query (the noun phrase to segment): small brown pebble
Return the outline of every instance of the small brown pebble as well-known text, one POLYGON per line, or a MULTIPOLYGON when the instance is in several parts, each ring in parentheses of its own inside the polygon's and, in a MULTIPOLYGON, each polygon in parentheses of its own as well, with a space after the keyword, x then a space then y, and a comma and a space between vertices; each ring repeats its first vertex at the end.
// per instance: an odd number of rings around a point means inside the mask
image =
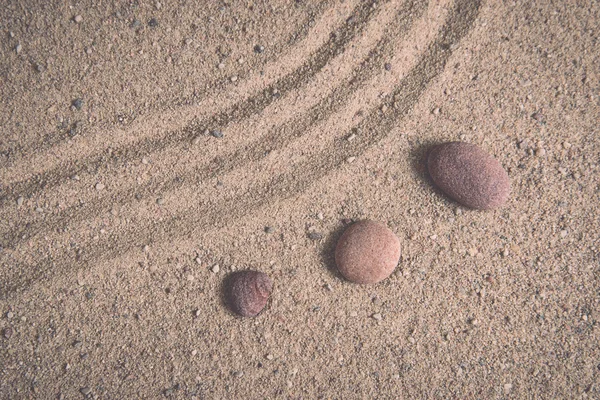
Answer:
POLYGON ((233 273, 229 276, 225 285, 226 297, 230 307, 236 313, 242 316, 249 317, 256 316, 265 306, 272 291, 272 281, 266 274, 257 271, 247 270, 233 273))
POLYGON ((476 145, 462 142, 451 142, 435 146, 429 154, 427 162, 429 173, 435 184, 448 196, 458 202, 471 208, 484 210, 498 208, 506 202, 510 193, 510 184, 508 175, 499 162, 476 145))
POLYGON ((3 335, 5 339, 10 339, 12 337, 13 333, 13 331, 11 327, 8 327, 3 330, 3 335))
POLYGON ((341 274, 350 281, 363 284, 376 283, 386 278, 392 273, 399 261, 400 255, 400 242, 394 233, 384 225, 373 221, 365 220, 353 224, 347 228, 337 243, 335 254, 336 265, 341 274))

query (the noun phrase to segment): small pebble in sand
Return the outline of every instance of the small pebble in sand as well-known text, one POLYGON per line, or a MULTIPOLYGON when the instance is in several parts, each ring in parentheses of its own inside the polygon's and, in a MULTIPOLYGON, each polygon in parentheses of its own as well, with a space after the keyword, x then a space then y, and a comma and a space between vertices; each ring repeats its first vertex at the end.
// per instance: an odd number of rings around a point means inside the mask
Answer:
POLYGON ((374 320, 381 321, 382 319, 382 315, 380 313, 376 313, 371 316, 374 320))
POLYGON ((561 230, 560 233, 561 238, 564 238, 568 236, 568 231, 566 230, 561 230))
POLYGON ((267 354, 266 357, 268 360, 273 360, 274 358, 275 357, 271 354, 267 354))
POLYGON ((543 122, 544 120, 544 115, 539 111, 537 111, 532 114, 531 113, 531 118, 539 122, 543 122))
POLYGON ((259 46, 258 44, 254 46, 254 51, 259 54, 264 52, 264 46, 260 45, 259 46))
POLYGON ((11 327, 6 327, 3 331, 3 337, 6 339, 10 339, 12 337, 13 333, 13 331, 11 327))
POLYGON ((20 53, 22 49, 22 45, 20 44, 21 43, 17 44, 15 48, 15 52, 18 54, 20 53))
POLYGON ((268 234, 270 234, 274 232, 275 231, 273 227, 267 226, 264 228, 264 232, 268 234))
POLYGON ((24 198, 23 196, 19 196, 16 201, 18 207, 22 206, 23 202, 24 202, 24 198))
POLYGON ((384 225, 370 220, 365 220, 353 224, 349 226, 338 241, 335 251, 335 257, 337 268, 344 277, 353 283, 367 284, 376 283, 386 278, 392 273, 399 261, 400 255, 400 241, 392 231, 384 225))
POLYGON ((156 201, 157 205, 164 205, 164 199, 162 198, 158 198, 156 201))
POLYGON ((427 164, 430 175, 436 185, 448 196, 463 205, 476 209, 488 210, 500 207, 507 201, 510 193, 510 184, 508 175, 499 162, 476 145, 462 142, 450 142, 436 146, 432 149, 428 157, 427 164))
POLYGON ((99 182, 95 185, 95 189, 99 191, 103 190, 105 187, 105 185, 103 183, 99 182))
POLYGON ((211 136, 212 136, 219 139, 223 138, 224 136, 222 132, 217 130, 213 130, 210 132, 211 136))
POLYGON ((159 24, 156 18, 151 18, 148 22, 148 26, 149 26, 153 28, 158 26, 159 24))
POLYGON ((84 395, 84 396, 88 396, 91 392, 91 390, 90 388, 86 386, 87 387, 83 387, 80 389, 80 393, 84 395))
POLYGON ((6 318, 8 319, 12 319, 14 317, 14 313, 10 311, 9 310, 6 314, 6 318))
POLYGON ((80 15, 76 15, 74 18, 74 22, 79 23, 81 23, 83 21, 83 17, 80 15))
POLYGON ((140 20, 136 19, 134 19, 131 24, 131 28, 136 29, 136 30, 140 28, 142 24, 140 20))
POLYGON ((83 105, 83 99, 79 98, 72 100, 72 105, 75 109, 80 110, 82 109, 83 105))
POLYGON ((225 286, 226 297, 229 305, 234 312, 242 316, 249 317, 255 316, 261 312, 266 305, 269 297, 272 291, 272 280, 265 274, 258 271, 247 270, 233 273, 228 277, 225 286))
POLYGON ((387 71, 391 71, 392 67, 393 66, 389 63, 385 63, 384 65, 384 69, 387 71))
POLYGON ((215 264, 211 269, 212 272, 214 273, 218 273, 220 270, 220 266, 217 264, 215 264))

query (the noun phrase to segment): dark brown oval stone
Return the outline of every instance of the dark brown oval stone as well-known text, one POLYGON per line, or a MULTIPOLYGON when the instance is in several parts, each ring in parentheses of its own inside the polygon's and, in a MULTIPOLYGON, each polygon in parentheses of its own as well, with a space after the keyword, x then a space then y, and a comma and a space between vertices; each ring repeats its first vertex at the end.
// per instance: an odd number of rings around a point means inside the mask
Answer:
POLYGON ((335 259, 338 270, 345 278, 354 283, 367 284, 377 283, 386 278, 392 273, 398 263, 400 255, 400 242, 394 233, 384 225, 370 220, 365 220, 350 225, 339 239, 335 251, 335 259))
POLYGON ((476 145, 462 142, 449 142, 435 147, 430 151, 427 162, 429 173, 435 184, 447 195, 454 200, 470 208, 486 210, 501 207, 507 200, 510 193, 510 184, 508 175, 499 162, 476 145))
POLYGON ((228 278, 225 286, 227 302, 233 311, 241 316, 250 317, 256 316, 265 306, 272 291, 272 280, 265 274, 258 271, 247 270, 233 273, 228 278))

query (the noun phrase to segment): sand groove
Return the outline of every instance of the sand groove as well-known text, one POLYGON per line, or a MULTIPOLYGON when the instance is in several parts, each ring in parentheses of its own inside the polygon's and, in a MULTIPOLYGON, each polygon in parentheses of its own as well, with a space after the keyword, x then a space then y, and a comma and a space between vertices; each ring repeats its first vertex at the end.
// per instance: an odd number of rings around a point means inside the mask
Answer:
MULTIPOLYGON (((428 85, 443 69, 451 53, 450 48, 466 34, 477 15, 479 7, 466 7, 467 1, 457 1, 435 41, 428 46, 417 65, 406 74, 392 93, 387 96, 383 102, 388 108, 382 113, 378 107, 371 110, 355 128, 368 133, 360 136, 351 143, 342 139, 349 131, 334 140, 332 148, 317 153, 267 182, 252 186, 244 197, 220 203, 204 205, 202 209, 192 208, 176 215, 165 222, 127 229, 117 237, 105 238, 93 248, 82 249, 75 258, 75 251, 64 251, 58 256, 28 267, 21 261, 13 260, 20 265, 19 270, 28 271, 27 277, 12 275, 5 269, 4 274, 9 274, 10 279, 4 279, 6 286, 2 288, 2 298, 18 288, 24 288, 47 274, 47 278, 51 277, 53 264, 68 265, 68 269, 77 268, 120 255, 140 243, 156 242, 189 236, 199 227, 206 229, 223 226, 233 219, 239 218, 253 210, 283 199, 289 199, 301 193, 344 163, 348 156, 358 156, 385 137, 391 128, 400 122, 404 114, 412 108, 428 85)), ((305 115, 291 121, 286 129, 273 130, 266 135, 268 140, 256 141, 248 148, 234 150, 232 156, 216 158, 190 175, 204 179, 231 171, 249 161, 259 161, 267 150, 284 147, 292 140, 314 124, 327 118, 339 108, 374 72, 382 56, 390 54, 389 41, 381 40, 371 54, 370 60, 366 61, 366 71, 362 70, 336 89, 333 94, 316 105, 305 115), (242 163, 238 162, 242 152, 247 153, 242 163)), ((221 113, 211 118, 212 121, 224 120, 228 123, 249 117, 253 110, 263 109, 273 100, 266 97, 263 92, 250 102, 249 108, 237 107, 231 114, 221 113)), ((194 136, 205 125, 197 122, 171 137, 150 140, 146 146, 154 150, 194 136)), ((15 247, 22 238, 43 233, 62 220, 58 219, 36 227, 31 226, 22 231, 14 232, 6 243, 15 247)), ((280 88, 290 91, 300 83, 310 79, 310 71, 301 67, 302 75, 288 78, 280 88)), ((98 208, 90 208, 80 216, 75 209, 69 210, 61 218, 66 219, 70 213, 77 219, 91 218, 103 208, 100 203, 98 208)), ((184 178, 182 182, 166 183, 145 187, 144 194, 159 189, 163 191, 173 189, 186 183, 184 178)), ((342 51, 335 43, 341 43, 332 39, 330 53, 342 51)), ((406 28, 411 21, 399 18, 398 28, 406 28)), ((361 9, 358 14, 366 18, 369 10, 361 9)), ((322 69, 327 61, 316 57, 322 69)), ((118 156, 137 154, 125 151, 118 156)), ((350 39, 342 40, 345 46, 350 39)))
MULTIPOLYGON (((282 38, 281 42, 286 44, 283 53, 272 53, 265 56, 263 61, 269 69, 274 69, 278 72, 286 71, 285 64, 290 63, 290 53, 298 53, 302 56, 306 50, 303 41, 310 36, 314 40, 314 35, 310 32, 324 23, 336 27, 344 22, 339 20, 340 16, 335 14, 344 14, 339 12, 340 7, 334 7, 330 1, 323 1, 315 5, 313 9, 304 20, 298 23, 299 30, 291 32, 288 37, 282 38)), ((226 90, 231 83, 227 80, 219 78, 211 81, 204 86, 195 90, 193 97, 183 97, 156 102, 149 111, 162 114, 164 110, 175 107, 196 106, 202 106, 210 93, 226 90)), ((37 155, 37 153, 49 150, 71 138, 65 130, 59 130, 54 133, 48 133, 35 142, 30 142, 2 150, 12 155, 11 165, 24 158, 26 159, 37 155)), ((115 117, 110 120, 95 122, 98 126, 97 131, 116 130, 121 123, 115 117)), ((246 76, 240 75, 239 77, 242 81, 246 76)), ((128 121, 126 125, 131 125, 134 121, 128 121)), ((151 115, 143 116, 148 120, 151 115)), ((256 77, 249 76, 250 80, 256 77)), ((4 167, 0 163, 0 168, 4 167)))
MULTIPOLYGON (((135 187, 130 187, 110 193, 110 203, 128 204, 135 201, 135 198, 144 198, 169 191, 188 184, 190 180, 203 181, 216 176, 221 176, 235 169, 264 158, 267 152, 285 147, 296 137, 303 135, 310 127, 326 119, 344 105, 351 96, 381 68, 382 60, 392 56, 395 48, 392 44, 402 41, 410 26, 424 12, 424 6, 415 9, 415 2, 407 2, 397 14, 399 16, 389 25, 390 31, 398 31, 402 33, 395 43, 388 37, 380 39, 374 48, 370 50, 368 55, 342 84, 336 87, 332 93, 321 100, 307 111, 280 126, 276 126, 266 134, 251 142, 213 159, 207 164, 199 166, 193 166, 179 176, 179 180, 166 182, 154 181, 135 187)), ((46 232, 52 227, 64 227, 108 211, 105 198, 93 198, 84 205, 75 204, 56 214, 49 214, 43 219, 31 223, 23 229, 13 232, 13 240, 7 243, 7 247, 13 247, 25 237, 29 241, 33 236, 46 232)))
POLYGON ((155 151, 174 146, 184 141, 188 141, 204 133, 205 129, 226 129, 229 124, 259 113, 271 104, 291 90, 305 84, 327 64, 330 59, 335 57, 343 52, 348 44, 357 36, 361 34, 367 23, 376 13, 377 9, 372 8, 370 3, 359 2, 348 21, 338 29, 333 31, 326 43, 315 51, 305 62, 293 71, 243 101, 218 111, 207 118, 188 123, 186 127, 177 131, 168 130, 158 137, 149 137, 123 148, 113 149, 109 155, 106 151, 102 154, 75 161, 72 165, 67 166, 61 165, 44 172, 25 182, 17 182, 5 188, 3 201, 20 193, 34 194, 38 191, 59 185, 69 177, 87 170, 98 171, 109 166, 117 166, 126 162, 141 158, 155 151), (273 96, 273 89, 278 91, 281 96, 273 96))

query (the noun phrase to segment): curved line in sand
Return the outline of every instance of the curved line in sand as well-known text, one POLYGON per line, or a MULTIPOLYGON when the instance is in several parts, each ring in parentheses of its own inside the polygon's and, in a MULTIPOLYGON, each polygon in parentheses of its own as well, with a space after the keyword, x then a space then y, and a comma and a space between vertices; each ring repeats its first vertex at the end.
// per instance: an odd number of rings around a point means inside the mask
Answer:
MULTIPOLYGON (((343 84, 336 87, 331 94, 314 105, 307 112, 271 129, 268 133, 247 145, 227 154, 221 155, 210 162, 181 176, 184 181, 194 180, 199 181, 209 180, 213 177, 230 178, 227 174, 235 170, 238 177, 243 186, 264 184, 276 172, 289 170, 289 165, 295 163, 295 159, 308 157, 312 153, 323 150, 331 150, 334 140, 340 135, 356 128, 355 114, 361 109, 379 109, 381 94, 395 87, 418 63, 421 50, 429 45, 438 33, 446 16, 445 1, 429 8, 424 16, 407 33, 394 40, 381 39, 366 59, 371 59, 366 66, 356 68, 343 84), (381 69, 379 59, 391 57, 402 60, 401 64, 388 73, 373 74, 381 69), (277 163, 269 162, 270 156, 266 154, 278 151, 277 163), (265 179, 253 179, 253 176, 265 177, 265 179), (397 54, 394 49, 401 49, 397 54), (412 43, 420 43, 414 47, 412 43)), ((160 186, 162 198, 168 203, 169 198, 180 199, 190 199, 189 203, 197 202, 197 187, 179 183, 169 182, 160 186)), ((157 185, 149 185, 144 188, 144 194, 156 193, 157 185)), ((390 28, 401 28, 402 33, 410 24, 406 21, 390 28)), ((242 195, 245 187, 238 187, 237 195, 242 195)))
MULTIPOLYGON (((45 260, 50 267, 44 270, 38 270, 28 277, 18 276, 3 285, 1 298, 6 298, 9 294, 25 289, 44 276, 55 262, 68 263, 69 267, 82 268, 89 263, 105 260, 112 260, 130 251, 132 247, 140 243, 167 241, 192 235, 196 227, 218 226, 241 217, 249 211, 257 209, 273 203, 274 199, 287 199, 300 194, 331 171, 341 166, 349 155, 358 156, 387 136, 390 130, 415 104, 430 82, 443 70, 448 59, 452 53, 450 49, 469 31, 479 11, 480 1, 457 0, 455 6, 436 40, 429 46, 417 65, 400 82, 398 86, 384 103, 388 108, 384 111, 374 110, 357 126, 361 129, 373 127, 352 142, 345 141, 341 136, 334 140, 334 151, 327 150, 312 156, 308 160, 297 165, 294 171, 274 177, 264 186, 255 188, 254 193, 243 199, 236 199, 235 209, 229 204, 220 204, 199 218, 191 220, 178 215, 160 226, 160 233, 157 229, 141 231, 130 229, 119 239, 109 242, 90 251, 82 253, 79 260, 74 263, 68 254, 57 260, 45 260)), ((15 269, 19 271, 28 270, 24 264, 15 269)))
MULTIPOLYGON (((352 10, 357 0, 333 7, 327 8, 327 2, 322 2, 317 5, 317 9, 299 24, 301 29, 290 34, 282 43, 288 43, 290 47, 284 49, 283 54, 272 54, 265 59, 262 69, 279 70, 279 75, 274 72, 269 80, 257 73, 251 71, 246 78, 241 74, 235 74, 240 78, 240 82, 256 80, 263 86, 291 71, 301 62, 302 58, 294 63, 295 56, 305 57, 318 49, 327 39, 332 28, 337 29, 348 17, 346 9, 352 10), (318 18, 316 23, 308 24, 318 18)), ((212 93, 226 90, 234 84, 225 78, 219 78, 206 84, 191 97, 182 97, 159 102, 146 111, 152 112, 177 107, 187 108, 200 107, 207 107, 208 103, 213 104, 212 100, 208 100, 201 98, 210 90, 213 99, 212 93)), ((20 153, 20 159, 29 159, 27 152, 49 151, 56 146, 63 147, 68 150, 72 145, 71 139, 66 132, 54 132, 43 137, 39 140, 16 146, 7 150, 12 153, 20 153)), ((91 132, 82 137, 86 141, 95 140, 97 145, 103 146, 108 142, 105 135, 107 131, 121 132, 119 122, 109 122, 108 118, 96 122, 93 128, 95 132, 91 132)), ((159 111, 162 117, 155 116, 156 121, 165 120, 163 111, 159 111)), ((147 119, 153 117, 148 115, 142 115, 147 119)), ((224 106, 231 106, 232 100, 224 106)), ((131 125, 133 121, 125 125, 131 125)), ((30 164, 35 166, 35 162, 30 164)))
MULTIPOLYGON (((245 165, 250 162, 263 159, 266 151, 282 148, 314 124, 327 118, 342 106, 360 86, 364 86, 366 81, 380 68, 377 62, 380 58, 393 55, 395 47, 401 47, 406 31, 413 40, 418 35, 417 28, 409 29, 414 20, 420 16, 423 8, 412 14, 414 3, 410 1, 397 13, 397 17, 388 29, 403 32, 397 40, 391 41, 381 30, 377 33, 383 36, 374 47, 367 51, 362 63, 351 71, 350 78, 341 85, 335 88, 331 94, 311 107, 307 115, 302 114, 269 131, 269 133, 246 145, 240 144, 230 152, 216 157, 208 163, 183 174, 183 178, 177 182, 147 183, 135 188, 129 187, 117 192, 113 191, 102 197, 95 196, 92 202, 82 205, 78 203, 81 197, 71 199, 72 204, 58 214, 49 214, 43 219, 29 223, 26 228, 12 233, 12 239, 6 245, 12 247, 18 244, 25 236, 29 241, 33 236, 49 232, 50 227, 64 226, 65 220, 72 224, 106 212, 105 202, 127 204, 134 201, 134 193, 139 196, 148 196, 158 189, 164 192, 183 186, 184 182, 192 178, 205 180, 218 173, 223 174, 245 165)), ((418 29, 423 29, 432 19, 426 18, 420 22, 418 29)), ((428 14, 433 14, 439 7, 430 7, 428 14)), ((442 23, 443 19, 439 16, 437 22, 442 23)))
MULTIPOLYGON (((37 165, 44 165, 47 154, 23 162, 3 171, 2 181, 10 182, 10 170, 21 171, 31 169, 33 177, 8 184, 3 197, 6 203, 8 194, 15 196, 34 193, 38 190, 59 185, 67 178, 88 169, 93 169, 111 163, 111 159, 117 157, 121 160, 132 160, 141 158, 156 150, 175 145, 183 140, 190 140, 195 136, 204 131, 204 127, 222 129, 232 122, 242 120, 263 110, 277 99, 272 96, 273 89, 277 89, 282 95, 299 85, 306 83, 326 65, 330 59, 342 53, 355 37, 359 36, 378 9, 372 9, 370 3, 360 2, 352 11, 353 22, 343 24, 335 31, 333 36, 328 32, 329 39, 308 56, 302 65, 280 77, 274 74, 273 81, 264 88, 258 88, 258 92, 241 101, 230 104, 226 101, 219 105, 211 105, 212 99, 184 110, 180 110, 148 118, 132 129, 122 130, 95 135, 93 144, 85 140, 81 143, 65 143, 61 149, 53 149, 53 153, 61 150, 71 163, 73 159, 78 161, 83 157, 82 166, 74 165, 61 165, 56 161, 52 167, 40 171, 37 165), (109 155, 107 143, 123 141, 125 137, 125 145, 115 149, 109 155), (194 115, 188 116, 190 109, 210 116, 201 119, 194 115), (177 127, 166 132, 163 128, 165 125, 177 127), (101 147, 103 155, 95 156, 101 147)), ((246 87, 239 86, 233 92, 245 93, 246 87)), ((249 78, 248 85, 252 85, 253 81, 249 78)), ((256 78, 255 82, 262 80, 256 78)))

